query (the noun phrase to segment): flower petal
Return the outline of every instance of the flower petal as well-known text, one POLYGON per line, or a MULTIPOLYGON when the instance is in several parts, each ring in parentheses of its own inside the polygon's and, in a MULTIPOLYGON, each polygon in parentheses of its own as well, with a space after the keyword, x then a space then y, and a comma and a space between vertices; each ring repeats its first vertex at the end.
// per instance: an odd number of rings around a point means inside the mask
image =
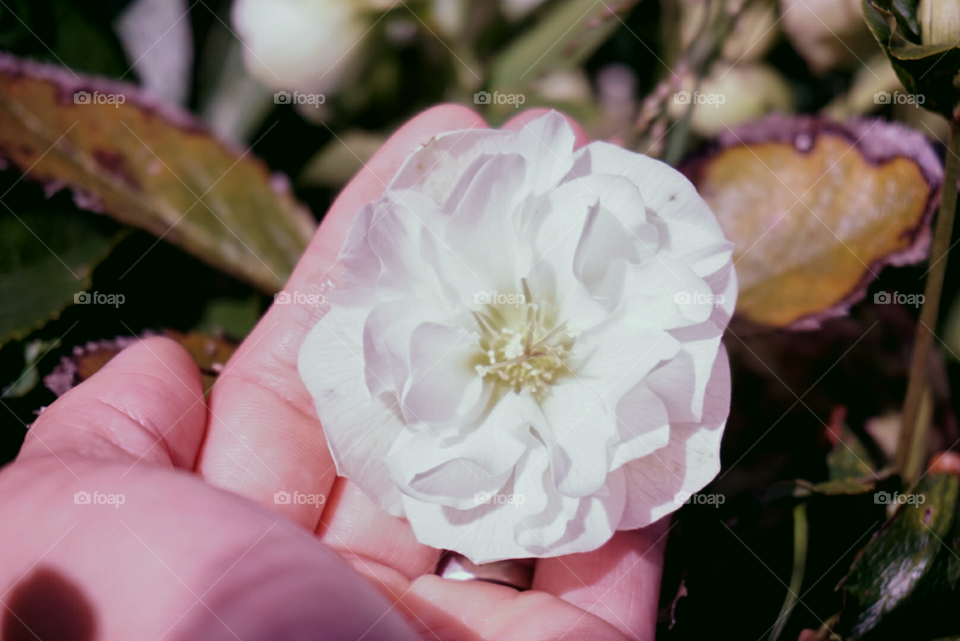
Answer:
POLYGON ((573 149, 575 141, 575 133, 566 118, 553 110, 527 124, 519 133, 518 146, 532 170, 530 178, 534 195, 543 194, 554 187, 570 171, 574 162, 573 149))
POLYGON ((524 256, 520 235, 515 223, 515 217, 527 193, 527 163, 520 154, 503 154, 495 156, 478 158, 477 172, 470 177, 469 185, 456 187, 455 191, 462 194, 456 202, 444 204, 444 210, 450 219, 444 232, 444 240, 451 247, 456 247, 462 259, 474 272, 476 289, 470 292, 491 289, 508 292, 520 289, 520 272, 516 262, 524 256))
POLYGON ((680 342, 669 333, 659 329, 648 328, 643 320, 623 308, 606 318, 604 323, 581 334, 573 345, 574 358, 571 367, 576 374, 578 381, 591 389, 596 397, 602 399, 611 411, 627 391, 631 389, 661 362, 675 357, 681 347, 680 342))
POLYGON ((575 164, 571 172, 571 177, 582 177, 592 174, 602 174, 627 178, 639 189, 648 213, 654 213, 658 218, 668 221, 681 220, 710 234, 710 245, 715 245, 723 236, 719 224, 709 208, 696 191, 693 185, 681 174, 667 164, 649 157, 631 152, 613 144, 597 141, 589 144, 577 152, 575 164))
POLYGON ((665 405, 649 387, 646 382, 641 382, 623 396, 617 404, 616 417, 619 441, 615 448, 610 467, 614 470, 629 462, 643 457, 668 445, 670 438, 670 422, 665 405))
POLYGON ((415 328, 424 323, 443 319, 443 311, 430 303, 414 298, 405 298, 382 303, 373 309, 363 323, 363 338, 362 357, 365 364, 364 377, 371 395, 376 398, 384 391, 389 391, 399 396, 406 387, 410 372, 410 338, 415 328))
POLYGON ((512 146, 518 135, 515 131, 480 129, 471 129, 438 135, 423 147, 415 151, 401 167, 390 185, 390 189, 404 189, 417 190, 429 197, 438 205, 444 203, 468 166, 479 156, 485 154, 496 154, 512 146))
POLYGON ((404 427, 399 411, 399 399, 386 392, 372 399, 365 383, 360 331, 363 321, 363 310, 334 307, 309 333, 302 346, 298 361, 299 373, 314 401, 338 474, 349 478, 393 516, 403 516, 401 495, 390 479, 389 472, 382 462, 393 441, 404 427))
POLYGON ((566 516, 548 519, 538 519, 550 501, 549 515, 554 515, 557 498, 544 488, 540 479, 548 477, 547 464, 548 456, 531 449, 517 467, 523 482, 509 481, 495 500, 488 497, 486 502, 473 509, 461 510, 404 497, 405 510, 417 539, 425 544, 453 550, 465 555, 475 563, 484 563, 513 558, 557 556, 596 549, 611 537, 623 514, 626 493, 623 474, 618 471, 610 475, 609 486, 604 495, 581 499, 562 498, 566 516))
POLYGON ((670 442, 668 446, 623 466, 626 481, 627 505, 617 529, 624 530, 643 527, 678 509, 682 503, 678 498, 678 493, 693 494, 706 486, 720 470, 720 442, 729 411, 730 391, 730 371, 726 351, 721 347, 708 383, 702 423, 678 423, 671 426, 670 442))
POLYGON ((410 337, 410 375, 402 395, 402 410, 409 423, 419 422, 436 423, 446 422, 468 413, 480 400, 483 382, 471 362, 479 352, 479 335, 459 328, 428 322, 417 326, 410 337))
POLYGON ((543 419, 537 405, 513 393, 495 405, 479 426, 469 425, 460 430, 424 428, 417 431, 407 430, 398 437, 385 460, 391 471, 391 477, 402 492, 417 499, 464 509, 478 506, 473 495, 480 492, 495 493, 501 489, 513 473, 515 464, 528 448, 529 426, 543 419))
POLYGON ((555 385, 541 405, 550 427, 542 435, 549 449, 552 482, 563 495, 576 498, 588 496, 603 486, 609 470, 608 452, 616 441, 616 420, 609 406, 597 392, 578 380, 570 380, 564 383, 555 385))
POLYGON ((661 328, 673 328, 699 324, 710 318, 718 301, 708 283, 693 272, 690 267, 665 255, 661 254, 643 264, 626 266, 624 282, 624 305, 631 309, 639 324, 661 328))
MULTIPOLYGON (((544 483, 549 502, 547 508, 537 516, 524 518, 517 529, 517 540, 526 548, 539 557, 558 556, 596 549, 608 541, 613 534, 622 516, 626 500, 626 492, 623 473, 618 470, 609 475, 602 491, 581 499, 574 499, 558 494, 544 483)), ((522 496, 528 496, 537 489, 518 482, 516 492, 522 496)))
POLYGON ((653 372, 646 378, 646 382, 664 403, 671 421, 676 423, 697 422, 702 421, 706 389, 721 345, 722 330, 709 320, 701 325, 671 330, 670 334, 682 344, 680 352, 676 357, 653 372))

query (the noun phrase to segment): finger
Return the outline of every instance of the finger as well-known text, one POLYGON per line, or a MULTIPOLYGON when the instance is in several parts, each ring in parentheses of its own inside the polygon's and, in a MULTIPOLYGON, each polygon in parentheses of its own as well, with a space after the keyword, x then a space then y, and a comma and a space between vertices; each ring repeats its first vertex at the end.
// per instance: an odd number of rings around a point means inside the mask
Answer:
MULTIPOLYGON (((297 367, 297 354, 306 335, 322 317, 325 309, 296 304, 272 306, 224 369, 212 391, 210 401, 211 415, 207 438, 201 453, 198 469, 209 482, 238 493, 277 510, 312 530, 317 527, 321 511, 309 504, 275 505, 274 496, 279 491, 329 495, 335 478, 335 470, 311 398, 300 379, 297 367)), ((285 290, 305 295, 323 294, 337 276, 335 266, 350 223, 362 206, 378 198, 397 170, 414 149, 442 131, 485 126, 479 116, 461 106, 438 106, 416 117, 395 133, 337 198, 287 284, 285 290)))
POLYGON ((645 528, 629 531, 618 531, 607 544, 592 552, 538 560, 534 576, 533 588, 555 595, 581 609, 609 622, 631 639, 649 640, 654 638, 663 559, 670 519, 665 518, 645 528))
MULTIPOLYGON (((539 107, 529 109, 508 120, 502 127, 502 129, 511 130, 520 130, 528 123, 550 112, 550 109, 539 107)), ((590 142, 589 137, 586 132, 576 120, 565 114, 561 113, 571 126, 575 135, 574 147, 579 148, 590 142)))
POLYGON ((355 568, 375 581, 380 580, 380 569, 373 566, 368 562, 384 565, 399 572, 408 579, 414 578, 433 570, 440 554, 439 550, 418 543, 408 522, 403 519, 389 516, 374 503, 353 483, 345 479, 339 479, 335 485, 332 495, 317 532, 323 542, 347 557, 356 556, 353 560, 355 568))
POLYGON ((414 581, 409 590, 402 593, 398 600, 410 623, 420 628, 425 638, 464 639, 480 639, 494 641, 531 641, 565 639, 600 641, 622 641, 624 637, 615 627, 553 596, 537 591, 520 592, 508 587, 476 581, 452 581, 433 576, 425 576, 414 581))
POLYGON ((117 481, 128 465, 87 459, 70 462, 79 477, 76 482, 51 455, 13 464, 0 471, 0 540, 10 543, 0 548, 0 638, 10 641, 25 639, 184 640, 365 639, 414 641, 417 637, 393 605, 353 571, 340 557, 298 526, 245 499, 207 485, 193 474, 141 464, 117 481), (75 492, 96 489, 112 501, 77 501, 75 492))
POLYGON ((156 465, 193 469, 206 425, 206 409, 200 372, 189 354, 179 345, 168 338, 152 337, 143 340, 122 351, 92 377, 68 392, 44 410, 28 432, 18 460, 24 460, 41 456, 54 456, 64 459, 78 455, 106 460, 128 460, 156 465))

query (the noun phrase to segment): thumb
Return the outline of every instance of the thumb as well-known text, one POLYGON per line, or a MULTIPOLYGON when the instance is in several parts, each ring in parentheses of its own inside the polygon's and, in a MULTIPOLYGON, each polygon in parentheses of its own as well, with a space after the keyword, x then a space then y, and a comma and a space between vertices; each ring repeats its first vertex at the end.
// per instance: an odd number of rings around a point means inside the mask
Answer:
POLYGON ((44 456, 55 456, 63 461, 78 456, 112 461, 119 460, 190 469, 194 467, 204 433, 207 411, 200 372, 188 353, 174 341, 161 337, 152 337, 140 341, 120 353, 95 375, 68 392, 44 410, 29 430, 18 460, 24 460, 44 456))

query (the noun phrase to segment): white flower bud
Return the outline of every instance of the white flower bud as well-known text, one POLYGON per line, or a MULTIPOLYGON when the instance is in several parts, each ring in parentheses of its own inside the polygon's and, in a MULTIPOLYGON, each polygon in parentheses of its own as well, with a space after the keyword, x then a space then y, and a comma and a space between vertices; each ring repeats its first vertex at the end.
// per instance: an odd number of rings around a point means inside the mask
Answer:
POLYGON ((362 48, 361 40, 367 28, 367 20, 362 16, 363 4, 344 0, 237 0, 232 7, 232 21, 244 45, 244 62, 251 75, 272 89, 316 93, 333 91, 350 69, 351 63, 362 48))
MULTIPOLYGON (((791 112, 796 104, 790 84, 771 66, 761 63, 730 65, 721 62, 713 66, 710 76, 703 80, 698 89, 692 76, 684 78, 683 89, 690 95, 693 105, 692 128, 698 135, 710 137, 746 121, 757 119, 771 112, 791 112)), ((670 114, 675 118, 681 118, 688 106, 674 100, 669 106, 670 114)))
POLYGON ((877 50, 877 45, 863 18, 860 0, 781 0, 781 25, 794 47, 815 74, 821 74, 828 70, 839 67, 858 67, 861 61, 877 50))
POLYGON ((951 44, 955 45, 960 44, 960 0, 920 0, 918 14, 921 30, 922 44, 929 45, 951 44))

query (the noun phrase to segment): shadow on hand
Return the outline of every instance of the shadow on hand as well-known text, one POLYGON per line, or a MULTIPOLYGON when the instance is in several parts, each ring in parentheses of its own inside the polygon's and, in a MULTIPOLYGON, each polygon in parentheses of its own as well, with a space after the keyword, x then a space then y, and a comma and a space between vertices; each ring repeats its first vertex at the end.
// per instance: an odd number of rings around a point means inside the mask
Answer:
POLYGON ((9 641, 93 641, 95 628, 94 613, 90 603, 78 587, 54 570, 47 568, 39 568, 20 581, 12 590, 7 600, 0 638, 9 641))

